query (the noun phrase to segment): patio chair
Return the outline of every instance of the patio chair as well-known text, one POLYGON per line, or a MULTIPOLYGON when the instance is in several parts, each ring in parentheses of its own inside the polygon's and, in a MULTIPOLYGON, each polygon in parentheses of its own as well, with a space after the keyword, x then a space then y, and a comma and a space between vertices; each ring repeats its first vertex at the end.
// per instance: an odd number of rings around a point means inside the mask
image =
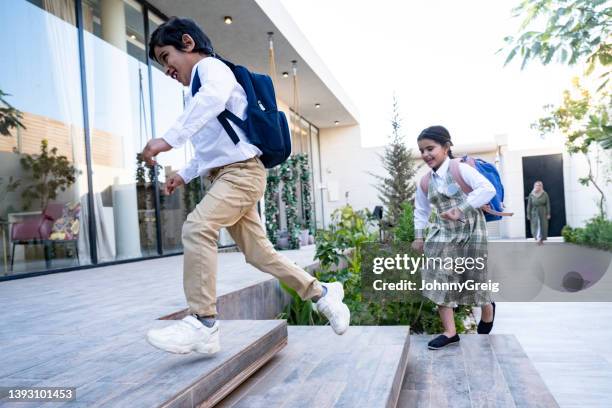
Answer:
POLYGON ((76 256, 78 262, 78 256, 77 239, 59 240, 53 240, 49 239, 52 232, 55 221, 61 218, 64 212, 64 204, 60 203, 49 203, 40 215, 32 216, 21 222, 12 224, 11 235, 12 250, 10 271, 13 271, 15 255, 15 249, 17 245, 44 245, 44 252, 46 267, 50 269, 53 248, 56 243, 65 244, 74 244, 76 256))

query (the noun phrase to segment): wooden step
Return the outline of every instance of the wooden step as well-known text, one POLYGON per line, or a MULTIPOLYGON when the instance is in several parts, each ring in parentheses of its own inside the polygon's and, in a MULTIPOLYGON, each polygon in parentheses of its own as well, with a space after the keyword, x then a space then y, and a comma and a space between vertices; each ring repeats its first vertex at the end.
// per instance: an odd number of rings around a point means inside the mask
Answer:
MULTIPOLYGON (((147 343, 144 337, 144 327, 132 335, 93 339, 83 336, 62 336, 61 342, 73 345, 69 347, 60 347, 54 358, 0 379, 0 386, 26 385, 39 387, 46 386, 76 386, 77 403, 89 407, 99 406, 112 407, 210 407, 222 399, 249 377, 287 344, 287 326, 285 320, 237 321, 220 321, 221 352, 211 356, 194 353, 186 355, 171 354, 154 348, 147 343)), ((41 338, 28 349, 36 356, 36 348, 53 347, 54 338, 41 338)), ((149 327, 161 327, 173 323, 168 321, 149 322, 149 327)), ((30 406, 21 402, 15 404, 20 407, 30 406)))
POLYGON ((514 335, 484 335, 470 334, 461 336, 460 342, 435 351, 428 350, 426 343, 435 336, 421 335, 412 336, 407 368, 398 407, 501 407, 558 407, 557 403, 517 340, 514 335))
POLYGON ((401 388, 401 384, 406 367, 410 339, 408 326, 384 326, 378 327, 366 326, 352 327, 342 336, 335 335, 329 326, 289 326, 289 345, 271 359, 268 363, 220 403, 218 407, 232 407, 265 408, 281 406, 292 407, 369 407, 395 407, 401 388))

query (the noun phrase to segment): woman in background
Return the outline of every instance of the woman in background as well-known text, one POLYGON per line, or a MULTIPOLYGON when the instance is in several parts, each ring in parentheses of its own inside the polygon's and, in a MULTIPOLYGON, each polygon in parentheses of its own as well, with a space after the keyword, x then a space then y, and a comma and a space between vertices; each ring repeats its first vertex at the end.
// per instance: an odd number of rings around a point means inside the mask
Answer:
POLYGON ((544 191, 542 181, 537 180, 534 184, 533 191, 529 194, 527 206, 527 219, 530 220, 532 234, 538 245, 542 245, 547 238, 548 234, 548 221, 550 218, 550 202, 548 194, 544 191))

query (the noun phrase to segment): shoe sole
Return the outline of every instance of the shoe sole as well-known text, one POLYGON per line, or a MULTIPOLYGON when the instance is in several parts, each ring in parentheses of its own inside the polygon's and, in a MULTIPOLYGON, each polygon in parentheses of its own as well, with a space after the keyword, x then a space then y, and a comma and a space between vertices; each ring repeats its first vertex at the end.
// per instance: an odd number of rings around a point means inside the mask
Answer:
POLYGON ((344 307, 348 316, 347 317, 348 324, 345 328, 339 329, 337 329, 332 326, 332 328, 337 335, 342 335, 347 331, 350 326, 350 310, 346 304, 342 303, 342 304, 344 307))
POLYGON ((148 343, 157 348, 163 351, 169 352, 175 354, 188 354, 194 351, 203 354, 214 354, 220 351, 220 344, 217 342, 210 344, 209 343, 203 344, 198 344, 194 346, 188 346, 182 347, 170 345, 163 343, 147 337, 148 343))
POLYGON ((433 347, 428 345, 428 349, 431 350, 438 350, 455 344, 459 345, 459 341, 457 341, 445 345, 441 347, 433 347))

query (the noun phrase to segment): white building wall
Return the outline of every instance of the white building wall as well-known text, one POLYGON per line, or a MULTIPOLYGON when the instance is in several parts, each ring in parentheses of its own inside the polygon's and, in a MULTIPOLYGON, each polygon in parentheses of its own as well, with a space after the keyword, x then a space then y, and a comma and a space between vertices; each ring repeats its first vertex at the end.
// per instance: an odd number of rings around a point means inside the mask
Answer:
POLYGON ((367 208, 371 210, 380 203, 377 191, 374 187, 376 180, 369 172, 381 175, 385 174, 378 154, 382 154, 384 147, 366 148, 361 146, 360 126, 340 126, 338 127, 320 129, 320 147, 322 174, 322 183, 314 188, 321 188, 323 192, 323 204, 325 227, 329 225, 331 215, 334 210, 348 203, 356 209, 362 209, 367 208))
MULTIPOLYGON (((573 227, 581 227, 590 219, 599 213, 599 200, 601 196, 595 187, 591 185, 587 186, 580 184, 578 180, 588 175, 589 169, 586 157, 581 154, 570 155, 564 151, 563 155, 564 165, 564 178, 567 224, 573 227)), ((607 152, 597 146, 593 150, 589 155, 593 166, 593 173, 600 187, 604 192, 607 198, 606 207, 606 213, 609 219, 612 217, 612 184, 605 182, 606 172, 606 167, 608 170, 608 177, 612 177, 612 152, 608 151, 607 152)))

